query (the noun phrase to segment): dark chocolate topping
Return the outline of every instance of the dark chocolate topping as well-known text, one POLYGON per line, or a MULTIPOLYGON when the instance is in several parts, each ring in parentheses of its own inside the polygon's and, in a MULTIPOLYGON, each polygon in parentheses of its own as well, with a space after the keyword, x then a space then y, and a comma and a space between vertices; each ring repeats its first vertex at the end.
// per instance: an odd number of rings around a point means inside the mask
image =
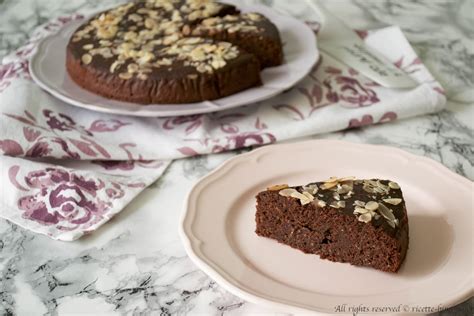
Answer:
MULTIPOLYGON (((233 65, 248 62, 250 55, 242 51, 236 46, 229 43, 197 37, 185 37, 182 31, 185 27, 191 28, 197 25, 207 18, 238 13, 234 6, 219 3, 209 0, 148 0, 128 3, 96 15, 78 29, 73 35, 69 44, 71 53, 84 63, 104 72, 116 74, 121 78, 127 80, 134 77, 144 80, 148 78, 179 78, 187 75, 192 76, 202 73, 212 73, 233 65)), ((242 21, 250 20, 249 15, 243 15, 242 21)))
POLYGON ((372 179, 366 180, 358 180, 351 178, 331 178, 324 182, 317 182, 311 183, 305 186, 298 186, 285 188, 276 186, 268 190, 277 191, 281 195, 299 199, 302 205, 312 203, 315 207, 326 208, 330 207, 338 210, 343 214, 357 217, 359 221, 372 224, 376 227, 381 226, 388 231, 393 232, 398 230, 405 213, 405 204, 400 188, 397 183, 389 180, 372 179))

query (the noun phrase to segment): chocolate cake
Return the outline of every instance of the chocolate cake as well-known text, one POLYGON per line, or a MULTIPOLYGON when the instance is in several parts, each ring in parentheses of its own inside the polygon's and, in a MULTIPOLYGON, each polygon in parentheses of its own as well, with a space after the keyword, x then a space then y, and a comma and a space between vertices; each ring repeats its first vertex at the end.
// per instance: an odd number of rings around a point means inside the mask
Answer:
POLYGON ((408 221, 406 209, 401 189, 396 182, 376 179, 360 180, 351 177, 343 178, 333 177, 323 182, 316 182, 303 186, 289 187, 285 185, 277 185, 257 194, 256 232, 259 236, 268 237, 307 253, 317 254, 322 258, 337 262, 345 262, 358 266, 365 266, 389 272, 397 272, 405 257, 408 247, 408 221))
POLYGON ((240 14, 235 6, 207 0, 148 0, 131 2, 98 14, 77 29, 68 43, 66 55, 66 68, 71 78, 83 88, 108 98, 143 104, 158 103, 186 103, 217 99, 261 84, 260 71, 263 67, 281 65, 283 57, 281 43, 278 30, 265 16, 255 13, 240 14))

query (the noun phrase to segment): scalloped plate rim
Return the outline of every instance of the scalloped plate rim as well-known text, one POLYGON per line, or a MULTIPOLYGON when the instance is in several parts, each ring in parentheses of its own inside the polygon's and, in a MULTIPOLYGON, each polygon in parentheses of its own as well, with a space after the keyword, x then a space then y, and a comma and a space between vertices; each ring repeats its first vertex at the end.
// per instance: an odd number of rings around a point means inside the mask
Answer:
MULTIPOLYGON (((390 151, 394 154, 411 161, 415 160, 436 168, 441 171, 443 176, 449 177, 465 186, 473 186, 474 182, 453 172, 437 161, 410 153, 402 149, 383 145, 356 143, 338 140, 316 139, 290 143, 275 144, 263 146, 249 152, 238 155, 227 160, 195 183, 185 199, 184 205, 179 224, 179 234, 187 254, 200 269, 231 293, 243 299, 253 303, 280 310, 287 310, 291 312, 302 313, 310 312, 325 315, 332 311, 315 308, 311 306, 302 306, 290 301, 255 292, 245 288, 233 277, 223 270, 209 258, 202 253, 200 249, 203 242, 193 235, 192 227, 198 212, 190 204, 191 199, 199 195, 201 190, 206 190, 203 186, 211 183, 229 171, 237 165, 250 159, 259 159, 263 154, 311 146, 338 146, 360 148, 364 147, 377 152, 385 152, 390 151)), ((460 303, 474 295, 474 287, 468 288, 468 284, 462 293, 443 302, 443 306, 450 307, 460 303)))

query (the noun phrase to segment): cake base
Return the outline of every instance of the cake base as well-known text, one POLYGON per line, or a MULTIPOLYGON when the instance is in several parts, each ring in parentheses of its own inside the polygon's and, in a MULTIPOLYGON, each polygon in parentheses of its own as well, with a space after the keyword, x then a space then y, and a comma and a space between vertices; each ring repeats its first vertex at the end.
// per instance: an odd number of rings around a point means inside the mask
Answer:
POLYGON ((382 225, 360 222, 356 216, 344 212, 328 205, 321 207, 314 203, 302 205, 298 199, 280 195, 278 191, 267 190, 257 194, 256 232, 259 236, 271 238, 309 254, 318 254, 321 258, 337 262, 346 262, 353 265, 369 267, 388 272, 397 272, 405 258, 408 246, 408 222, 404 205, 397 210, 398 214, 402 216, 399 226, 395 229, 382 225))
POLYGON ((231 68, 222 69, 211 74, 204 74, 196 73, 192 78, 184 76, 180 78, 159 78, 155 80, 142 80, 135 78, 124 80, 106 71, 83 64, 69 49, 66 58, 66 69, 71 79, 81 87, 89 91, 110 99, 141 104, 175 104, 199 102, 205 100, 212 100, 228 96, 248 88, 261 85, 259 60, 249 54, 247 58, 239 59, 239 65, 231 68))

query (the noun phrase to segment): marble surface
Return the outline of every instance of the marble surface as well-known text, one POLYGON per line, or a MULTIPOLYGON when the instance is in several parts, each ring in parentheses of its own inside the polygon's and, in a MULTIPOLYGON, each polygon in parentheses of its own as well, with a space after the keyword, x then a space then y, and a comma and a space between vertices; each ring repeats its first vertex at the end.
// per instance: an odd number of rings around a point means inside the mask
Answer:
MULTIPOLYGON (((244 301, 228 293, 195 267, 186 255, 179 239, 177 229, 183 198, 195 182, 227 159, 241 152, 228 153, 180 160, 173 163, 164 176, 99 231, 76 242, 70 243, 57 242, 24 230, 5 220, 0 220, 0 315, 27 315, 80 313, 109 314, 184 314, 227 315, 258 314, 281 315, 285 311, 273 311, 244 301)), ((474 0, 365 1, 361 0, 325 0, 325 5, 355 28, 368 29, 393 24, 400 25, 424 62, 446 89, 449 97, 448 108, 440 113, 357 130, 317 136, 319 138, 333 138, 356 142, 391 145, 439 161, 458 174, 474 180, 474 39, 473 24, 474 0)), ((22 44, 36 26, 55 16, 79 11, 85 13, 119 2, 115 0, 96 1, 90 0, 56 1, 51 0, 0 0, 0 57, 22 44)), ((302 1, 259 0, 284 12, 306 19, 315 18, 302 1)), ((472 315, 474 300, 472 299, 439 314, 444 315, 472 315)))

